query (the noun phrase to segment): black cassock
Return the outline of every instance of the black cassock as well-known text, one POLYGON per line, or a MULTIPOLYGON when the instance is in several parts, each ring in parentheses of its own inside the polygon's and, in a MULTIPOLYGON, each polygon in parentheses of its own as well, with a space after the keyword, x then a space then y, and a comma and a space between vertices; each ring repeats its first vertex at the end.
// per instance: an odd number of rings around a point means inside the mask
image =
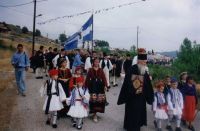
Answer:
POLYGON ((140 73, 137 65, 133 65, 129 70, 125 77, 119 96, 117 104, 119 105, 124 104, 125 104, 125 111, 124 124, 124 128, 128 131, 140 131, 140 127, 144 125, 147 125, 146 102, 149 104, 152 104, 154 99, 153 90, 150 78, 147 72, 143 75, 140 75, 140 73))

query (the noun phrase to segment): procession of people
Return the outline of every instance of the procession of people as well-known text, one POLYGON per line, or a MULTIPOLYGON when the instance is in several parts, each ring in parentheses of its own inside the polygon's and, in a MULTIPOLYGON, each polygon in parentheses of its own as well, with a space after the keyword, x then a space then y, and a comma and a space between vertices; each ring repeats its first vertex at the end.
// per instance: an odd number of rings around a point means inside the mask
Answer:
POLYGON ((92 52, 86 51, 85 52, 81 49, 77 49, 73 52, 62 49, 58 53, 57 48, 52 49, 51 46, 46 52, 42 45, 29 60, 27 55, 23 50, 23 45, 19 44, 17 47, 17 51, 12 58, 12 65, 14 66, 17 85, 19 94, 26 97, 25 72, 30 67, 32 68, 36 79, 44 79, 44 83, 41 83, 42 86, 40 90, 41 95, 46 97, 43 107, 44 112, 47 116, 46 124, 50 125, 54 128, 58 127, 57 117, 65 117, 72 120, 72 126, 80 130, 84 124, 83 120, 91 114, 92 115, 92 119, 95 123, 99 122, 99 118, 98 113, 105 113, 106 109, 106 106, 109 106, 109 102, 107 98, 107 93, 111 88, 118 87, 121 85, 120 81, 123 81, 118 100, 116 104, 120 105, 125 104, 124 127, 125 131, 140 131, 142 126, 147 126, 147 104, 152 105, 152 111, 155 120, 153 121, 156 131, 162 131, 164 127, 162 127, 162 122, 166 121, 167 124, 166 129, 170 131, 174 131, 171 125, 174 121, 176 125, 175 131, 182 131, 182 125, 187 127, 190 131, 195 131, 193 124, 195 119, 198 100, 194 79, 186 72, 180 73, 180 81, 175 77, 166 75, 164 80, 160 79, 156 82, 155 87, 152 83, 152 78, 147 65, 147 54, 145 48, 139 48, 137 52, 137 59, 131 59, 130 54, 126 54, 126 58, 122 58, 119 54, 110 55, 105 53, 93 51, 92 52))

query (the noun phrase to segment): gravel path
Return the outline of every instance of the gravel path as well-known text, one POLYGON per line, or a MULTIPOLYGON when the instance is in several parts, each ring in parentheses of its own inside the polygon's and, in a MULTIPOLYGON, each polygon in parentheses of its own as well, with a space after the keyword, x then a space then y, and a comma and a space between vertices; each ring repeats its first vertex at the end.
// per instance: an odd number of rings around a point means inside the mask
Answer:
MULTIPOLYGON (((76 129, 71 126, 71 122, 69 118, 62 118, 58 120, 58 128, 54 129, 50 126, 45 125, 46 117, 42 109, 44 98, 40 97, 39 90, 44 80, 37 80, 35 79, 33 74, 29 73, 28 75, 27 73, 27 97, 17 96, 16 105, 15 105, 12 113, 10 127, 9 126, 10 131, 56 131, 54 130, 61 131, 76 131, 76 129)), ((116 104, 120 89, 120 87, 113 87, 107 94, 108 100, 110 104, 106 108, 106 113, 97 115, 101 118, 100 119, 98 123, 94 123, 91 119, 90 117, 85 119, 82 131, 123 131, 124 106, 125 105, 119 106, 116 104)), ((155 131, 155 129, 152 122, 153 121, 153 117, 150 106, 148 106, 148 127, 144 127, 143 126, 142 131, 155 131)), ((200 114, 198 114, 198 119, 195 123, 196 131, 200 131, 200 114), (198 127, 199 129, 196 128, 198 127)), ((186 129, 182 128, 184 131, 188 131, 186 129)), ((163 127, 165 126, 164 124, 163 127)))

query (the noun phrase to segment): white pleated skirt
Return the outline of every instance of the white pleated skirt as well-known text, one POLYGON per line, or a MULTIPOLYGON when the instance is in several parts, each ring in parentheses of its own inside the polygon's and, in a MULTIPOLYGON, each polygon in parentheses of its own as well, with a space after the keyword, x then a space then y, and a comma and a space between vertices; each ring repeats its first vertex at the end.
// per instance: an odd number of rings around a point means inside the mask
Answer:
POLYGON ((76 101, 78 102, 75 102, 75 105, 71 105, 69 110, 67 114, 72 117, 77 118, 81 118, 88 117, 88 109, 87 109, 82 105, 80 101, 76 101))
POLYGON ((168 119, 168 116, 165 110, 163 109, 156 109, 155 116, 156 119, 162 119, 163 120, 168 119))

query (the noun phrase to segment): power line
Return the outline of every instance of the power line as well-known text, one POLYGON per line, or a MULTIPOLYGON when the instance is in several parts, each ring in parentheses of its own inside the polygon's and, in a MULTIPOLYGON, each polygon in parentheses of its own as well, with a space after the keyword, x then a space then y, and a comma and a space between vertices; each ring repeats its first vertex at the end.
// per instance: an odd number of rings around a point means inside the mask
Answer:
POLYGON ((29 2, 20 4, 12 5, 0 5, 0 7, 6 7, 4 8, 11 7, 15 7, 27 5, 33 3, 33 1, 31 1, 29 2))
MULTIPOLYGON (((31 4, 34 2, 32 1, 24 3, 21 4, 11 5, 0 5, 0 7, 8 8, 9 6, 9 8, 12 7, 17 7, 31 4)), ((39 2, 46 1, 48 0, 38 0, 40 1, 36 1, 39 2)))

